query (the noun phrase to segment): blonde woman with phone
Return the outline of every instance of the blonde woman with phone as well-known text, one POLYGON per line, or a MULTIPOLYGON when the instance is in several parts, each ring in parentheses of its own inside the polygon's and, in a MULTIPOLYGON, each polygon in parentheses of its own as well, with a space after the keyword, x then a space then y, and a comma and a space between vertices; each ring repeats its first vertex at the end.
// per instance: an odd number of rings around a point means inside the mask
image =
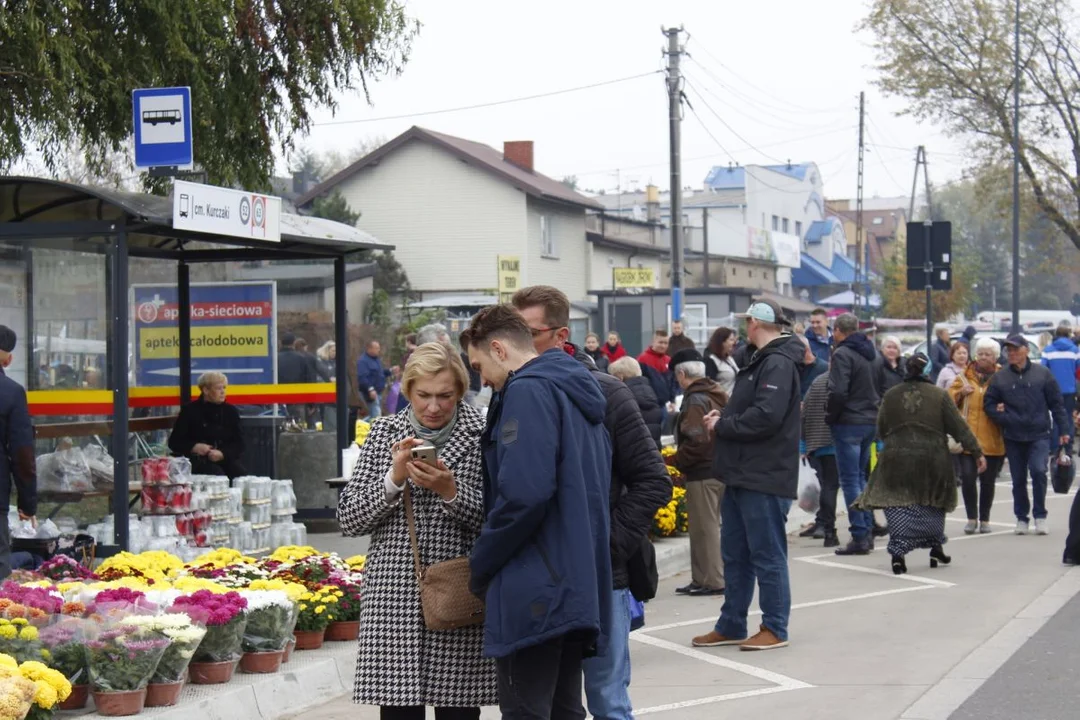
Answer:
POLYGON ((483 657, 483 624, 450 630, 429 630, 425 623, 403 495, 407 487, 412 507, 420 562, 424 568, 470 554, 484 520, 483 487, 479 444, 485 421, 479 411, 462 401, 469 386, 468 373, 457 352, 440 343, 426 343, 412 353, 403 371, 401 390, 411 405, 397 414, 375 419, 352 476, 341 496, 337 515, 343 533, 348 536, 371 535, 365 582, 354 699, 356 704, 380 706, 380 720, 422 720, 426 706, 434 706, 436 720, 479 720, 481 706, 498 704, 495 662, 483 657))

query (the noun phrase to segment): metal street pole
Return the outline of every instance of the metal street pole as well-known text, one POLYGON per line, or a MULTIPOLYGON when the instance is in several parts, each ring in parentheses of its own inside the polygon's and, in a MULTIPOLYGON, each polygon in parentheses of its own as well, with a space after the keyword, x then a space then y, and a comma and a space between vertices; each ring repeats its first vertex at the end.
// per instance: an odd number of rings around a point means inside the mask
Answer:
POLYGON ((668 47, 666 51, 668 62, 667 84, 669 104, 671 227, 671 307, 671 321, 681 320, 683 279, 683 247, 682 224, 681 175, 681 85, 680 62, 682 50, 679 44, 681 29, 672 28, 663 30, 668 39, 668 47))
POLYGON ((1020 84, 1020 0, 1016 0, 1014 49, 1014 97, 1013 142, 1013 215, 1012 300, 1012 332, 1018 332, 1020 328, 1020 270, 1019 266, 1020 246, 1020 206, 1019 183, 1020 173, 1019 150, 1019 108, 1020 84))
POLYGON ((924 222, 924 232, 925 252, 924 267, 925 275, 926 325, 927 356, 930 356, 933 334, 932 289, 932 276, 934 269, 931 253, 931 236, 933 225, 932 219, 928 216, 924 222))

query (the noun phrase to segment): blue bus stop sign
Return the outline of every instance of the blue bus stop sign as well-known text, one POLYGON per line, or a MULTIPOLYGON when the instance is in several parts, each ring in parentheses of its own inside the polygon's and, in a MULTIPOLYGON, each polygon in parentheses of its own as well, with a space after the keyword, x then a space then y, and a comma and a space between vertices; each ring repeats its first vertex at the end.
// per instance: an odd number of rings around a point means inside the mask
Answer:
POLYGON ((135 142, 135 166, 140 168, 173 167, 180 169, 191 169, 193 162, 193 153, 190 87, 185 87, 138 89, 133 91, 133 122, 135 142))

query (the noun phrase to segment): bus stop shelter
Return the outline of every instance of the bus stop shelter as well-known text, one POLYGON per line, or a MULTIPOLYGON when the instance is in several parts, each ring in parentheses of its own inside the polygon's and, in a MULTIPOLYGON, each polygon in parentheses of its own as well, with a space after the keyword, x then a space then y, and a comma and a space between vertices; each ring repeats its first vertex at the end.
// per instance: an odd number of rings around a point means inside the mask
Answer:
MULTIPOLYGON (((18 260, 26 265, 24 296, 26 337, 20 337, 17 352, 33 358, 36 336, 35 293, 49 292, 49 288, 35 287, 33 268, 34 252, 59 251, 103 257, 106 330, 104 378, 97 391, 84 391, 87 403, 58 402, 65 415, 108 416, 101 424, 114 462, 111 507, 115 524, 115 545, 122 550, 129 546, 129 432, 140 429, 138 420, 132 421, 128 412, 139 403, 130 391, 133 338, 129 337, 134 310, 129 300, 129 258, 148 258, 175 263, 179 368, 177 405, 191 401, 192 375, 190 270, 193 264, 274 260, 293 261, 321 260, 333 263, 334 335, 337 348, 335 386, 327 386, 319 402, 334 402, 338 447, 344 449, 350 440, 347 425, 348 357, 346 289, 346 263, 350 255, 359 251, 393 249, 354 227, 332 221, 282 212, 280 216, 280 242, 209 234, 173 228, 173 198, 94 187, 32 177, 0 176, 0 252, 12 267, 18 260)), ((49 395, 32 392, 32 415, 48 416, 49 395)), ((27 378, 38 369, 27 363, 27 378)), ((276 338, 270 338, 271 352, 276 352, 276 338)), ((145 429, 164 429, 148 423, 145 429)), ((336 462, 341 473, 340 451, 336 462)))

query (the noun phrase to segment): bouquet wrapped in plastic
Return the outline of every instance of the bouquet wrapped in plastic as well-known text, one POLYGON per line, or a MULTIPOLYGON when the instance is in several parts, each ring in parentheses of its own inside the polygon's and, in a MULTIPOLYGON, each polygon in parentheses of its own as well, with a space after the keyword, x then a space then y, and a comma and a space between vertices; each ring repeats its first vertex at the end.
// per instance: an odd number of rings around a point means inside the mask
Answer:
POLYGON ((198 647, 193 658, 193 662, 225 662, 238 660, 242 654, 242 645, 247 619, 247 601, 237 592, 218 594, 205 590, 200 590, 191 595, 178 597, 168 612, 179 612, 188 614, 194 621, 204 623, 206 627, 206 633, 198 647))
POLYGON ((92 625, 86 642, 90 682, 95 692, 129 692, 144 689, 153 676, 161 659, 171 642, 169 638, 154 629, 127 622, 127 618, 109 619, 92 625))
POLYGON ((39 639, 48 654, 47 663, 50 667, 60 672, 73 684, 81 685, 88 684, 88 668, 86 647, 83 643, 86 621, 80 618, 70 617, 63 617, 57 622, 39 631, 39 639))
POLYGON ((242 645, 243 652, 270 652, 283 650, 292 636, 295 622, 294 615, 295 605, 284 591, 276 590, 245 590, 240 593, 247 602, 247 620, 242 645))
POLYGON ((206 628, 194 621, 186 613, 171 612, 159 615, 134 616, 127 619, 130 624, 160 633, 170 639, 171 643, 166 649, 150 681, 153 684, 172 684, 181 682, 185 679, 188 667, 206 633, 206 628))

